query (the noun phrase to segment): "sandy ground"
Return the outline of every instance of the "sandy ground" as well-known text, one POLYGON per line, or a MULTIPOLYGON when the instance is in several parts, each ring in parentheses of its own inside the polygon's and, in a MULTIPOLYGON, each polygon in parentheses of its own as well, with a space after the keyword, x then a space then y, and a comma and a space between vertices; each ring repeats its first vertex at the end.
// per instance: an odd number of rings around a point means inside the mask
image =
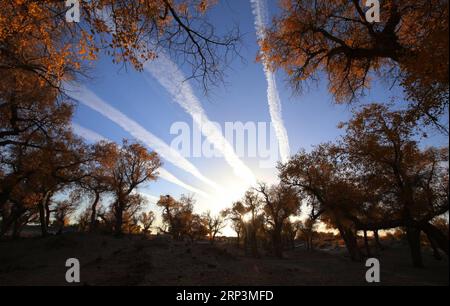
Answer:
MULTIPOLYGON (((368 285, 365 281, 366 268, 364 262, 354 263, 345 256, 345 252, 318 251, 307 251, 301 248, 286 252, 285 259, 277 259, 267 256, 257 259, 246 257, 235 247, 224 243, 214 246, 204 243, 191 244, 162 238, 143 239, 139 236, 118 238, 101 235, 68 234, 61 236, 54 236, 46 238, 33 238, 0 242, 0 285, 67 285, 65 278, 66 269, 65 260, 72 257, 79 259, 81 266, 81 285, 295 285, 368 285)), ((449 273, 448 258, 437 262, 428 252, 424 252, 425 269, 415 269, 411 265, 407 247, 398 243, 389 247, 380 254, 381 274, 381 285, 449 285, 449 273)))

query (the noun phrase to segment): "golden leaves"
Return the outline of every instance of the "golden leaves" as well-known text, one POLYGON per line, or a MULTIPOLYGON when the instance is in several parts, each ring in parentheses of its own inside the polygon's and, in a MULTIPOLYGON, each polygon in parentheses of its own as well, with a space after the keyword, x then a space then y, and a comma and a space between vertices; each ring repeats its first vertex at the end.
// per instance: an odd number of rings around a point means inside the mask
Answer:
MULTIPOLYGON (((3 53, 0 57, 1 63, 16 61, 11 68, 28 65, 41 77, 41 85, 47 82, 58 84, 64 77, 71 78, 72 74, 67 72, 75 72, 80 70, 82 65, 96 60, 101 49, 112 56, 114 62, 128 62, 138 69, 142 69, 142 63, 156 57, 159 36, 163 36, 169 28, 173 26, 174 19, 168 11, 166 0, 142 0, 132 5, 126 0, 95 0, 83 3, 83 23, 77 24, 67 23, 63 14, 64 4, 49 0, 33 0, 27 1, 18 0, 14 1, 0 1, 0 42, 9 49, 9 57, 5 59, 3 53)), ((199 12, 203 13, 216 1, 196 0, 184 0, 173 4, 181 15, 190 8, 199 12)), ((185 17, 189 18, 187 12, 185 17)))
POLYGON ((349 102, 363 95, 365 90, 369 89, 371 81, 370 76, 375 74, 380 77, 403 78, 402 85, 412 97, 417 97, 431 88, 434 90, 432 99, 421 97, 422 103, 416 103, 424 106, 423 113, 430 109, 439 114, 448 102, 439 95, 448 92, 448 3, 439 0, 427 1, 383 1, 381 23, 374 25, 368 25, 363 22, 354 4, 350 1, 312 1, 282 0, 281 5, 281 15, 274 19, 272 26, 267 32, 266 39, 261 42, 261 51, 269 62, 272 69, 283 69, 288 75, 295 89, 301 89, 304 82, 317 80, 318 72, 325 72, 329 80, 329 90, 337 102, 349 102), (395 15, 400 15, 400 20, 396 22, 395 15))

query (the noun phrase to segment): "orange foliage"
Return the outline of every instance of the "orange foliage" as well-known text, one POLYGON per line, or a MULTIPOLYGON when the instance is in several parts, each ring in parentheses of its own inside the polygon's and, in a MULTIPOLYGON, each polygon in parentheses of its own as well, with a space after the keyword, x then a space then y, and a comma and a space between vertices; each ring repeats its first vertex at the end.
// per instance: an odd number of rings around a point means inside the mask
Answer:
POLYGON ((411 104, 412 115, 418 118, 423 117, 427 123, 437 124, 439 118, 448 108, 448 73, 449 62, 448 1, 432 0, 418 0, 401 1, 395 0, 381 1, 381 23, 367 23, 360 1, 325 0, 321 1, 297 0, 282 0, 281 4, 282 12, 267 31, 267 36, 261 43, 263 53, 273 69, 281 68, 288 74, 295 89, 301 90, 307 80, 317 80, 322 71, 328 76, 330 91, 338 102, 349 102, 360 97, 370 87, 371 79, 375 75, 392 80, 400 79, 401 85, 406 89, 407 97, 411 104))

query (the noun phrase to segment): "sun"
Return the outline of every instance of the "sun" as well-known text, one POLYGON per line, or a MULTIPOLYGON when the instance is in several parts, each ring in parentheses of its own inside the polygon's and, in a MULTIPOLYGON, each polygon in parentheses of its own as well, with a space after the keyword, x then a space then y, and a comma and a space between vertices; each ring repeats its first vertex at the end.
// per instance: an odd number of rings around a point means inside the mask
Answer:
POLYGON ((232 203, 240 200, 248 189, 251 188, 251 185, 242 183, 237 180, 228 184, 224 185, 223 191, 218 191, 210 195, 216 202, 214 209, 215 212, 219 212, 224 209, 231 207, 232 203))

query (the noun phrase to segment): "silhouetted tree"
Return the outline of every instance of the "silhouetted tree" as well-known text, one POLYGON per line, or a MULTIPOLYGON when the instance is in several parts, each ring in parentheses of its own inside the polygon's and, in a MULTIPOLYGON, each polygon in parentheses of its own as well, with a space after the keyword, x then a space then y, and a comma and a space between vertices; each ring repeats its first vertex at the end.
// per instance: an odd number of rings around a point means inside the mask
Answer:
POLYGON ((257 193, 253 190, 248 190, 245 194, 242 203, 246 213, 246 217, 247 215, 249 220, 244 223, 245 232, 245 250, 247 253, 250 248, 250 252, 253 257, 259 257, 258 246, 257 234, 260 227, 260 219, 258 218, 261 212, 262 208, 262 202, 257 193))
POLYGON ((211 244, 213 244, 215 240, 217 234, 221 233, 221 232, 225 227, 226 225, 223 218, 222 214, 219 214, 215 216, 212 216, 210 211, 208 211, 202 215, 202 218, 204 222, 208 235, 211 244))
POLYGON ((315 232, 315 226, 316 224, 314 219, 312 218, 307 218, 306 220, 300 221, 295 225, 297 225, 303 239, 305 243, 307 251, 308 250, 312 250, 314 249, 314 245, 313 241, 315 232))
POLYGON ((319 146, 309 153, 302 151, 296 154, 288 163, 279 166, 280 173, 280 177, 283 183, 297 189, 302 196, 312 207, 312 211, 311 215, 313 219, 320 219, 324 222, 338 229, 352 259, 357 260, 361 260, 361 254, 357 245, 355 234, 355 225, 346 218, 346 214, 351 214, 359 209, 361 194, 356 186, 346 175, 348 167, 340 161, 338 150, 334 147, 328 144, 319 146))
POLYGON ((54 226, 56 227, 57 233, 57 234, 61 234, 65 226, 69 223, 69 219, 71 215, 75 210, 75 204, 72 202, 70 202, 67 200, 59 202, 58 202, 54 211, 54 226))
POLYGON ((156 180, 157 178, 157 170, 161 164, 159 157, 156 152, 149 152, 141 145, 137 143, 129 143, 125 139, 123 145, 110 151, 109 156, 113 162, 108 174, 110 178, 112 192, 114 196, 114 200, 112 205, 112 209, 115 219, 115 234, 119 236, 122 232, 122 227, 124 220, 124 214, 128 214, 130 218, 137 212, 143 200, 139 194, 133 193, 138 186, 146 182, 156 180))
POLYGON ((142 228, 142 232, 145 234, 150 234, 151 232, 151 227, 155 219, 155 216, 154 212, 150 211, 148 212, 142 212, 139 216, 139 223, 141 224, 142 228))
POLYGON ((416 119, 423 118, 425 123, 432 123, 448 134, 448 127, 441 124, 439 118, 448 111, 449 78, 449 61, 448 2, 438 0, 391 0, 381 1, 381 22, 371 23, 367 21, 361 1, 297 0, 282 1, 281 12, 267 31, 266 37, 262 43, 262 56, 274 68, 281 68, 288 74, 294 89, 301 90, 307 80, 319 80, 321 73, 325 73, 329 82, 328 89, 338 102, 350 102, 362 96, 375 76, 397 82, 405 89, 409 107, 409 115, 416 119))
POLYGON ((236 233, 237 234, 237 238, 236 242, 238 249, 240 246, 240 240, 245 231, 244 218, 245 213, 246 215, 246 210, 242 202, 238 201, 232 204, 232 207, 225 210, 224 213, 225 214, 227 219, 231 221, 231 225, 233 229, 236 233))
POLYGON ((262 195, 263 209, 265 216, 265 221, 269 224, 272 237, 272 241, 274 253, 277 257, 282 257, 282 232, 283 226, 289 217, 299 213, 300 205, 300 200, 294 188, 283 184, 276 186, 268 187, 266 184, 260 183, 257 191, 262 195))
POLYGON ((161 196, 159 202, 158 200, 157 205, 163 208, 162 216, 163 222, 166 226, 167 230, 162 230, 172 235, 175 240, 182 240, 186 237, 189 237, 191 241, 207 235, 209 233, 204 219, 198 215, 193 213, 193 211, 195 200, 192 196, 182 195, 178 201, 173 198, 169 195, 161 196))
POLYGON ((377 190, 383 194, 393 196, 383 198, 383 204, 390 207, 390 219, 387 224, 373 224, 369 227, 359 226, 361 230, 380 229, 386 227, 394 227, 392 223, 396 223, 400 226, 405 226, 413 260, 415 266, 422 266, 420 247, 420 234, 422 230, 439 244, 443 251, 448 255, 448 241, 439 230, 430 223, 433 218, 448 211, 448 167, 444 164, 448 163, 448 148, 429 148, 424 150, 420 149, 417 142, 418 128, 415 123, 408 120, 408 113, 404 111, 389 111, 387 107, 375 104, 364 107, 346 126, 347 130, 344 139, 344 151, 348 153, 350 162, 362 172, 369 186, 376 186, 377 190))

